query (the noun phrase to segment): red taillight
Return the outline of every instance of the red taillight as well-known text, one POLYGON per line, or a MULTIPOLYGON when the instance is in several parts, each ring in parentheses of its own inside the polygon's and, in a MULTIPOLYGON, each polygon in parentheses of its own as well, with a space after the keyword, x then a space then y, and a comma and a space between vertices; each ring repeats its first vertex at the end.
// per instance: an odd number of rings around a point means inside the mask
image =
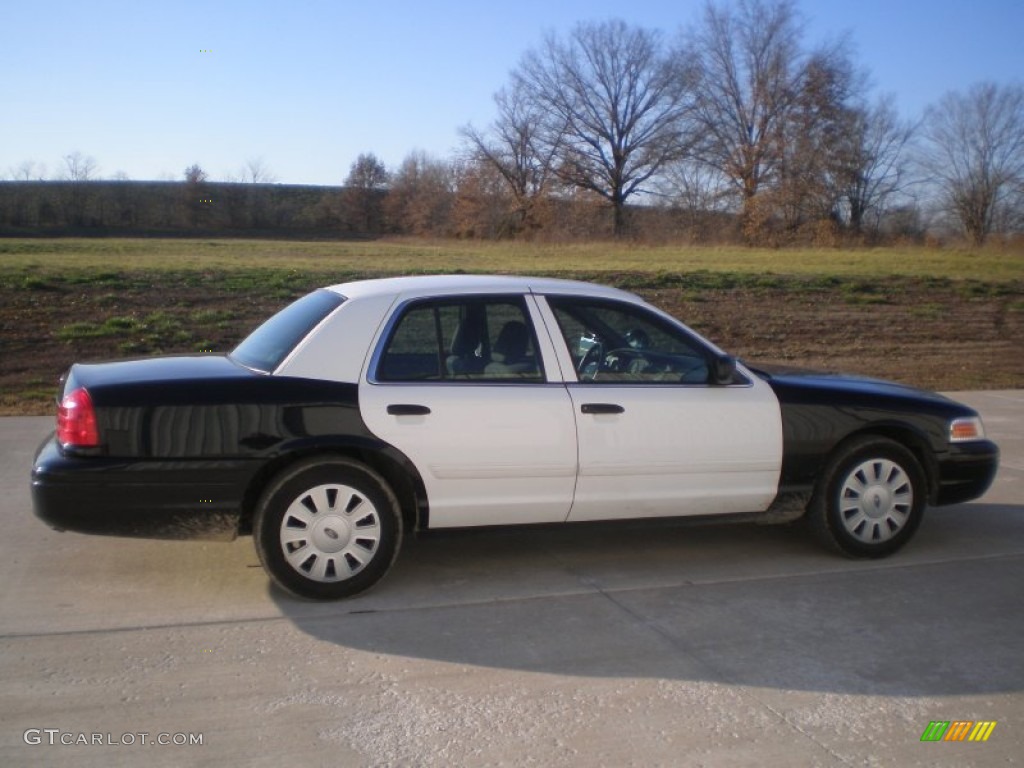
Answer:
POLYGON ((91 398, 85 389, 79 388, 66 395, 58 407, 57 422, 57 438, 62 445, 81 448, 96 447, 100 444, 95 412, 91 398))

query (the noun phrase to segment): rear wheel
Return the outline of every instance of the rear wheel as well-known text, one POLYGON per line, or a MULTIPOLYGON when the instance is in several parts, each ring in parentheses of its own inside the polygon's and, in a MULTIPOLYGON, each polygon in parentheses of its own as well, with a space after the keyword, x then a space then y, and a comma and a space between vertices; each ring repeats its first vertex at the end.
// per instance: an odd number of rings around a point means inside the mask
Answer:
POLYGON ((264 494, 256 511, 253 533, 257 552, 264 567, 274 582, 294 595, 315 599, 338 599, 356 594, 372 586, 386 574, 397 555, 401 539, 401 517, 398 502, 385 480, 366 465, 340 457, 310 459, 288 468, 272 482, 264 494))
POLYGON ((808 509, 807 523, 813 535, 827 546, 853 557, 884 557, 896 551, 910 540, 922 520, 926 499, 926 484, 924 472, 914 455, 902 445, 886 438, 866 437, 855 440, 840 450, 827 466, 808 509))

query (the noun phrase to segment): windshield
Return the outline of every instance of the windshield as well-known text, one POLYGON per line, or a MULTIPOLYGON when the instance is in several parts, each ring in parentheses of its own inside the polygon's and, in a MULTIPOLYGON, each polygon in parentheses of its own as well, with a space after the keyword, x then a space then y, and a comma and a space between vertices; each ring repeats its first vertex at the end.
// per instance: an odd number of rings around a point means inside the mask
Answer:
POLYGON ((268 373, 274 371, 294 348, 326 317, 344 301, 343 297, 329 290, 321 289, 299 299, 272 316, 256 329, 231 352, 230 358, 247 367, 268 373))

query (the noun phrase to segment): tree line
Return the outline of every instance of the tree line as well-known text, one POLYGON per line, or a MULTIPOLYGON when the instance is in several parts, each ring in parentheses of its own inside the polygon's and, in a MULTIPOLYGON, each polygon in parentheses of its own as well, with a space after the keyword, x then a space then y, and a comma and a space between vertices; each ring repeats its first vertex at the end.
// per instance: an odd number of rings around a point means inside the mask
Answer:
POLYGON ((924 237, 927 232, 956 232, 980 246, 993 235, 1010 236, 1024 229, 1024 86, 988 82, 945 95, 915 122, 901 117, 892 97, 868 98, 868 78, 843 40, 809 46, 792 0, 739 0, 731 5, 708 1, 696 23, 676 38, 619 20, 579 24, 565 36, 550 35, 524 55, 494 98, 494 119, 487 127, 463 126, 461 151, 445 159, 414 150, 395 168, 388 168, 370 151, 356 158, 341 188, 304 188, 265 184, 272 178, 261 161, 250 162, 249 184, 212 183, 197 164, 189 168, 173 191, 150 185, 148 211, 132 209, 113 186, 103 191, 91 181, 95 162, 76 153, 65 158, 65 180, 58 186, 28 184, 30 170, 18 169, 19 185, 0 185, 0 232, 35 226, 312 231, 345 235, 403 234, 487 238, 586 238, 616 236, 708 242, 739 241, 757 245, 830 244, 924 237))

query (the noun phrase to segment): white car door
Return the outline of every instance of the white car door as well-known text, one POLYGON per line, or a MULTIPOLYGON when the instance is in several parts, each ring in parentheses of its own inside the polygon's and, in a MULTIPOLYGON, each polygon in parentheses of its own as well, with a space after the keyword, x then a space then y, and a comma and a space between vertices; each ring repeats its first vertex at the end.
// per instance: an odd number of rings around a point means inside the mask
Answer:
POLYGON ((576 381, 568 384, 576 418, 579 449, 579 476, 569 520, 735 513, 766 510, 777 493, 782 457, 781 409, 769 385, 740 368, 728 384, 708 383, 714 358, 721 353, 667 317, 638 303, 569 296, 547 298, 544 316, 567 346, 560 351, 563 370, 576 369, 576 381))
POLYGON ((562 383, 553 343, 546 332, 537 333, 537 305, 533 296, 503 294, 415 300, 400 304, 378 340, 376 350, 361 381, 359 394, 361 415, 372 432, 407 455, 420 472, 428 494, 430 528, 441 527, 564 521, 569 513, 576 477, 576 434, 571 399, 562 383))

